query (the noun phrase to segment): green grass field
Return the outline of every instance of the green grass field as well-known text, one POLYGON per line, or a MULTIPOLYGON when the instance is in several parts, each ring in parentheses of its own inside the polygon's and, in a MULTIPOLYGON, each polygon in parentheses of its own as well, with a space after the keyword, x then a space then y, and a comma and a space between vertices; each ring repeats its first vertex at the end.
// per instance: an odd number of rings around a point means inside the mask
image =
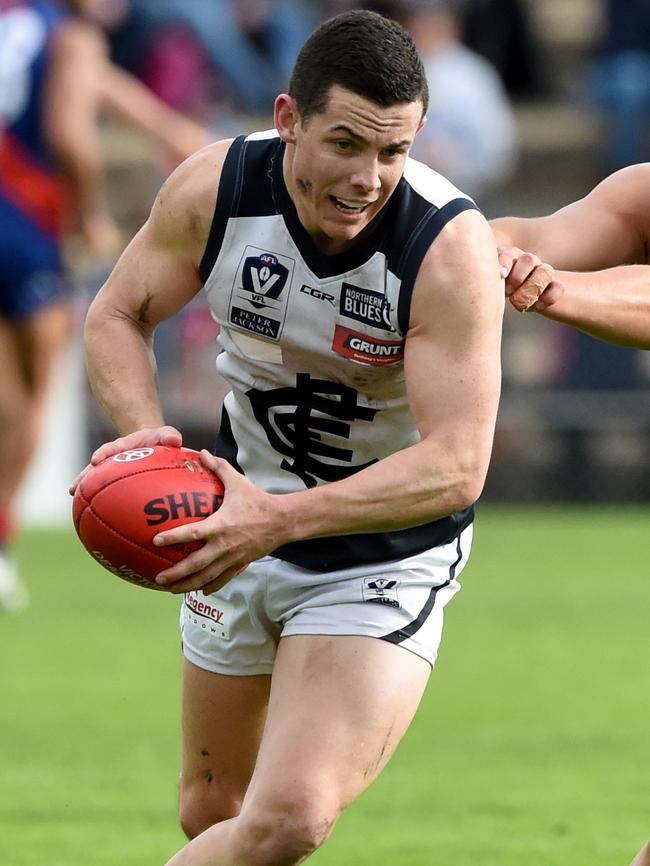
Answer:
MULTIPOLYGON (((650 831, 650 697, 648 667, 650 592, 650 509, 483 508, 478 512, 473 559, 462 577, 464 589, 449 607, 441 656, 416 721, 380 780, 342 819, 328 844, 309 861, 321 866, 626 866, 650 831)), ((183 841, 174 816, 178 759, 178 669, 177 599, 122 584, 93 563, 71 533, 29 533, 21 539, 20 558, 34 601, 22 616, 0 618, 0 865, 9 866, 160 866, 183 841)))

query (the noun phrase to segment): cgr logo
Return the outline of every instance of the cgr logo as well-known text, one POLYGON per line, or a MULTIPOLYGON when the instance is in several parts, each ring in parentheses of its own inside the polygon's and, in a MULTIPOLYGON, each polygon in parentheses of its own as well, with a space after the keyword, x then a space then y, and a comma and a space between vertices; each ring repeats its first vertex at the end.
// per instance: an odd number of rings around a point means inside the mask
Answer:
POLYGON ((152 455, 154 452, 154 448, 142 448, 138 449, 133 449, 122 452, 114 456, 113 459, 116 462, 132 462, 138 460, 144 459, 152 455))
POLYGON ((335 305, 335 299, 334 295, 329 294, 317 288, 311 287, 303 283, 300 290, 303 293, 311 296, 318 300, 326 301, 333 306, 335 305))
POLYGON ((275 308, 279 305, 272 303, 278 300, 287 282, 289 271, 273 254, 264 253, 258 256, 248 257, 244 261, 242 273, 242 287, 244 291, 250 294, 249 302, 257 309, 267 307, 275 308))

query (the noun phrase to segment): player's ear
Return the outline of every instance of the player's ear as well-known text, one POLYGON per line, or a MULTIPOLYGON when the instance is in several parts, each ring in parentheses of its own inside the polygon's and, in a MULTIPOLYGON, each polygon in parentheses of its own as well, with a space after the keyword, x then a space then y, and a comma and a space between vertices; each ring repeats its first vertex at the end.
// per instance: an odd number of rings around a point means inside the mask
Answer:
POLYGON ((275 101, 274 112, 274 124, 282 140, 288 144, 294 144, 296 140, 295 132, 299 119, 299 114, 296 100, 288 94, 283 93, 278 95, 275 101))

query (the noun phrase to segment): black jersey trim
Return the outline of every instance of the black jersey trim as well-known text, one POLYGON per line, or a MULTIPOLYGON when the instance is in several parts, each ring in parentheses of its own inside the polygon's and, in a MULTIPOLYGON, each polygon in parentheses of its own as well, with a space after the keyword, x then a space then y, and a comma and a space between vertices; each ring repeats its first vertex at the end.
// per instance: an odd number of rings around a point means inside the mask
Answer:
POLYGON ((404 248, 399 260, 396 273, 401 278, 401 282, 398 306, 398 321, 402 333, 407 333, 409 325, 412 295, 416 278, 423 260, 431 245, 445 225, 459 214, 467 210, 478 209, 472 200, 457 197, 440 208, 429 211, 412 232, 404 248))
POLYGON ((238 448, 236 441, 233 434, 229 415, 224 405, 222 407, 220 426, 215 448, 215 455, 227 460, 229 464, 242 474, 244 473, 237 460, 238 448))
POLYGON ((242 183, 237 176, 242 172, 243 165, 245 136, 239 136, 232 143, 225 158, 220 177, 214 213, 204 253, 199 266, 199 272, 204 284, 206 282, 217 260, 225 234, 229 218, 232 214, 236 188, 242 183))
POLYGON ((455 578, 456 570, 462 558, 463 554, 461 543, 461 533, 459 533, 457 539, 457 558, 450 566, 448 579, 442 584, 432 587, 429 595, 423 607, 417 617, 404 627, 381 637, 381 639, 395 644, 400 644, 414 635, 424 624, 433 610, 438 592, 449 585, 455 578))
POLYGON ((324 572, 403 559, 441 545, 450 543, 461 531, 472 523, 475 509, 471 507, 444 518, 421 525, 391 532, 344 535, 310 539, 285 545, 271 552, 273 556, 316 572, 324 572))

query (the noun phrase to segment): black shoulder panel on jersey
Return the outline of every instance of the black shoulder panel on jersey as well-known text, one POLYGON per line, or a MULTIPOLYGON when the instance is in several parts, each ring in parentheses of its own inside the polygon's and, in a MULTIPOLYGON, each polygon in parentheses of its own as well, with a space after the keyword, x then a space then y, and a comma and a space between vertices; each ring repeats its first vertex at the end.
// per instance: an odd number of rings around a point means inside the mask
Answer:
POLYGON ((477 207, 470 199, 459 197, 448 202, 440 208, 425 199, 403 180, 404 189, 400 189, 398 216, 394 221, 395 231, 391 240, 388 262, 388 268, 401 280, 398 310, 398 320, 402 334, 407 332, 409 324, 412 293, 421 264, 430 246, 446 224, 460 213, 477 207), (413 214, 421 216, 414 226, 413 214), (400 218, 402 212, 404 217, 400 218))
POLYGON ((233 142, 228 151, 222 169, 214 215, 205 251, 200 264, 200 274, 204 284, 208 278, 218 257, 226 230, 228 220, 233 217, 258 216, 270 215, 277 212, 273 200, 273 193, 270 172, 274 155, 280 150, 280 138, 246 140, 246 136, 239 136, 233 142))
POLYGON ((217 259, 225 233, 228 220, 232 213, 234 194, 238 181, 238 174, 242 169, 243 147, 246 136, 239 136, 234 140, 229 149, 223 164, 219 183, 215 210, 205 250, 199 266, 199 272, 204 284, 207 280, 217 259))

